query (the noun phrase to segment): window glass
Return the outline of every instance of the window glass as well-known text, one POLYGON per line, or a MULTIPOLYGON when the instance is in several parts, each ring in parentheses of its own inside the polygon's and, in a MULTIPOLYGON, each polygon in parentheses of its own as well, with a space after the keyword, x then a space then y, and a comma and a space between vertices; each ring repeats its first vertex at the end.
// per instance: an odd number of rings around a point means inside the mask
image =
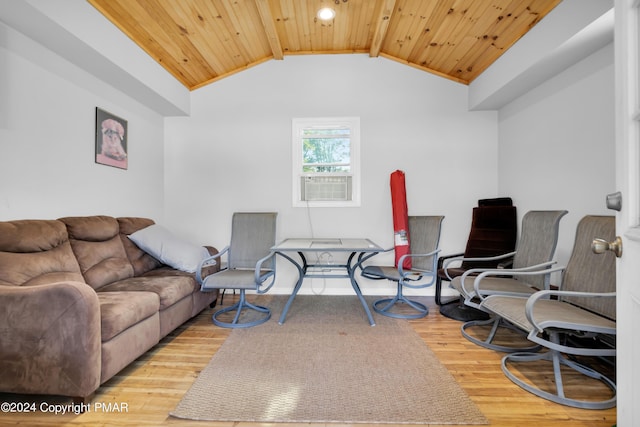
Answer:
POLYGON ((320 129, 311 129, 307 128, 303 129, 302 144, 302 171, 308 173, 341 172, 351 172, 350 162, 351 152, 350 129, 346 128, 320 129))
POLYGON ((292 122, 293 166, 293 206, 321 206, 332 207, 360 205, 359 149, 360 143, 359 137, 360 123, 358 117, 339 117, 335 118, 295 118, 292 122))

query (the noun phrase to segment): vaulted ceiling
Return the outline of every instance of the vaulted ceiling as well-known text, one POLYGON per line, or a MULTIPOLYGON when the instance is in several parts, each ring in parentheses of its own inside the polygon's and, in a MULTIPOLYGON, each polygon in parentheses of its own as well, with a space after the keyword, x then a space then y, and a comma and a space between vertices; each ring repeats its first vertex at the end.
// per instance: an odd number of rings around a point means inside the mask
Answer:
POLYGON ((382 56, 468 85, 558 4, 562 0, 87 0, 185 86, 193 90, 268 60, 283 60, 287 55, 314 54, 365 53, 372 57, 382 56), (332 7, 336 16, 326 22, 318 18, 317 13, 321 7, 332 7))

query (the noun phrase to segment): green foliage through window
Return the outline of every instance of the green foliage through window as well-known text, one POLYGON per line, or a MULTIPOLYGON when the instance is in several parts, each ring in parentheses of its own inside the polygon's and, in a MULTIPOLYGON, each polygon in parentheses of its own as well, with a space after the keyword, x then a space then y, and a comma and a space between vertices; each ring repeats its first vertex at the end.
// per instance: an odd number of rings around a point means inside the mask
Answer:
POLYGON ((321 173, 340 172, 347 173, 351 172, 351 151, 350 128, 307 128, 302 130, 302 154, 303 158, 302 173, 321 173))

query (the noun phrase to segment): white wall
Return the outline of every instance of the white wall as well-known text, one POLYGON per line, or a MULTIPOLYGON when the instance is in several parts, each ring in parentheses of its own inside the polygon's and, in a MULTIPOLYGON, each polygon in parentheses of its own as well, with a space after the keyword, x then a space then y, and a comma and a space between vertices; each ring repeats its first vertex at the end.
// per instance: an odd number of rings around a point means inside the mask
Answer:
POLYGON ((564 0, 506 51, 486 70, 470 84, 469 99, 469 109, 499 109, 596 51, 613 42, 614 17, 612 0, 564 0))
MULTIPOLYGON (((388 175, 398 168, 406 173, 409 214, 445 215, 441 243, 444 251, 462 250, 468 234, 472 209, 478 198, 497 196, 497 112, 467 112, 467 87, 389 60, 361 55, 316 56, 291 56, 282 61, 271 61, 192 92, 191 117, 165 119, 166 158, 166 219, 170 226, 196 241, 222 247, 229 241, 231 216, 234 211, 275 211, 279 213, 278 238, 315 236, 368 237, 384 247, 391 247, 393 231, 388 175), (359 116, 361 120, 362 207, 355 208, 293 208, 291 198, 291 118, 324 116, 359 116)), ((293 271, 283 262, 274 292, 288 292, 293 284, 293 271)), ((326 293, 353 293, 342 280, 327 280, 326 293)), ((302 292, 320 291, 325 285, 320 278, 304 285, 302 292)), ((364 293, 383 293, 381 282, 363 284, 364 293)), ((377 262, 388 262, 389 258, 379 257, 377 262)), ((434 293, 432 287, 421 293, 434 293)))
POLYGON ((13 29, 0 22, 0 220, 31 218, 57 218, 62 216, 95 214, 148 216, 161 220, 164 206, 163 181, 163 122, 161 116, 114 88, 109 86, 13 29), (125 170, 95 164, 95 107, 100 107, 128 121, 129 169, 125 170))
POLYGON ((35 41, 93 76, 114 87, 119 88, 130 98, 134 99, 162 115, 181 115, 188 114, 190 102, 190 91, 177 80, 86 0, 0 0, 0 20, 19 32, 27 35, 35 41))
POLYGON ((511 195, 519 210, 519 218, 530 209, 565 209, 570 212, 561 221, 557 255, 558 260, 562 265, 566 263, 572 250, 577 223, 586 214, 612 215, 616 212, 605 209, 605 196, 615 191, 614 63, 613 44, 603 48, 502 108, 499 112, 499 193, 511 195))

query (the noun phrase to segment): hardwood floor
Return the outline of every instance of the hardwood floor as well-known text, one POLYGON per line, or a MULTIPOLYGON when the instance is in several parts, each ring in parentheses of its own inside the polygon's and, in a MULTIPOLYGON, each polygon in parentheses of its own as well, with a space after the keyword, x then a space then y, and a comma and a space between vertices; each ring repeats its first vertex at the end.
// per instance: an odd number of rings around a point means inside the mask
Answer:
MULTIPOLYGON (((275 424, 221 422, 217 423, 180 420, 168 415, 229 334, 229 330, 215 327, 210 320, 212 310, 208 309, 164 339, 158 345, 101 387, 96 394, 87 411, 79 415, 73 413, 57 414, 43 410, 53 411, 56 404, 69 405, 70 399, 35 396, 0 394, 0 402, 17 402, 21 404, 33 404, 34 413, 0 413, 0 425, 57 426, 179 426, 260 427, 275 424)), ((469 342, 460 335, 460 322, 442 317, 432 298, 426 298, 431 311, 427 317, 409 322, 434 352, 489 420, 491 426, 506 427, 540 425, 547 427, 566 426, 612 427, 616 421, 616 410, 588 410, 571 408, 541 399, 521 389, 505 377, 500 368, 502 354, 479 347, 469 342)), ((581 378, 567 380, 566 391, 568 395, 608 396, 608 388, 581 378)), ((551 384, 552 376, 548 371, 540 369, 536 372, 526 372, 527 376, 537 382, 551 384)), ((307 426, 342 427, 337 424, 303 424, 307 426)), ((229 304, 234 297, 226 295, 224 303, 229 304)), ((430 402, 425 402, 426 411, 430 402)), ((282 424, 289 427, 296 424, 282 424)))

